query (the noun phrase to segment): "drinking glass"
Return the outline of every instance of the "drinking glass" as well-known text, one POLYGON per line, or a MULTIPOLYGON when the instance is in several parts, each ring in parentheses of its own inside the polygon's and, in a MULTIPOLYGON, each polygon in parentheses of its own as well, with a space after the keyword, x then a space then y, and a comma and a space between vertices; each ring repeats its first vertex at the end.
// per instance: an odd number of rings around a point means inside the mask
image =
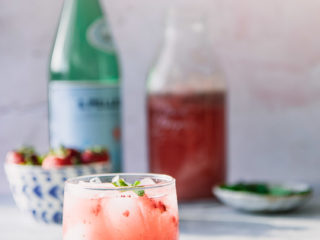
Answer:
POLYGON ((139 240, 143 239, 154 240, 177 240, 179 236, 178 223, 178 210, 175 183, 175 179, 167 175, 153 174, 104 174, 78 177, 67 180, 65 187, 64 199, 63 222, 63 240, 139 240))

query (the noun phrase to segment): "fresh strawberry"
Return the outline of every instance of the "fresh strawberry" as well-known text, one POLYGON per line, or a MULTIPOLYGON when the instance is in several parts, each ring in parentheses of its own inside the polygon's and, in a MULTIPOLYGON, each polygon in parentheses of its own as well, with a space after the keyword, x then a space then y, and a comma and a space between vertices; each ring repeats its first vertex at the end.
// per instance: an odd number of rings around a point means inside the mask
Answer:
POLYGON ((109 155, 106 149, 104 148, 98 147, 93 148, 87 149, 82 153, 81 158, 83 164, 87 164, 95 162, 108 162, 109 160, 109 155))
POLYGON ((6 159, 6 162, 11 164, 30 165, 40 165, 40 161, 38 156, 35 152, 33 148, 29 147, 22 147, 22 148, 8 152, 6 159))
POLYGON ((75 149, 70 148, 66 148, 65 150, 66 152, 67 158, 69 158, 73 164, 77 164, 81 162, 81 153, 75 149))
POLYGON ((43 161, 42 166, 44 169, 48 169, 57 168, 65 166, 72 165, 72 163, 69 158, 62 158, 52 155, 47 155, 43 161))
POLYGON ((57 168, 70 165, 78 164, 80 161, 80 154, 77 150, 69 148, 59 147, 61 148, 59 148, 55 150, 51 150, 48 155, 44 157, 42 164, 43 169, 48 169, 57 168))
POLYGON ((24 158, 23 154, 20 153, 15 151, 10 151, 9 153, 8 151, 6 158, 6 162, 12 164, 25 164, 24 158))

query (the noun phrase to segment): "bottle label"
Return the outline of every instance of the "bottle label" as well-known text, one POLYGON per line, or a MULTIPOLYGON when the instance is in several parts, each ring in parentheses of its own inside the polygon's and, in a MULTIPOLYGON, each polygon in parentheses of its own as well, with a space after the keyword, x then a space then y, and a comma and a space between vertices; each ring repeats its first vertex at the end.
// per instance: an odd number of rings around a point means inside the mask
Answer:
POLYGON ((61 145, 82 150, 88 148, 96 146, 106 147, 109 151, 113 167, 113 171, 120 171, 120 107, 119 88, 117 85, 113 86, 109 84, 93 83, 78 81, 52 81, 49 85, 49 119, 50 143, 51 147, 55 148, 61 145))
POLYGON ((99 18, 90 25, 87 31, 87 40, 90 45, 95 48, 108 53, 113 53, 115 50, 110 28, 107 25, 104 18, 99 18))

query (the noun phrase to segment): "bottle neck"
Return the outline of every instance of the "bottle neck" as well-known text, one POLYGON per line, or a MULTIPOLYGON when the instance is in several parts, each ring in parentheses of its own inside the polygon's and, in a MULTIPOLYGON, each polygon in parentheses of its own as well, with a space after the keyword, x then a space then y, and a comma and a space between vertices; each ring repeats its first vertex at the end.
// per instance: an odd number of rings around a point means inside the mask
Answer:
POLYGON ((110 28, 103 18, 103 13, 98 0, 65 0, 51 56, 50 69, 50 78, 54 80, 101 80, 110 82, 114 82, 118 81, 119 73, 117 53, 114 44, 110 28))
POLYGON ((191 63, 199 62, 199 64, 203 63, 207 63, 211 61, 213 49, 213 45, 210 40, 209 37, 207 25, 202 21, 193 21, 195 22, 186 23, 185 25, 176 23, 171 25, 167 25, 166 34, 164 48, 164 52, 171 55, 171 56, 175 61, 182 62, 187 61, 191 63))
POLYGON ((187 5, 182 5, 182 8, 175 8, 169 12, 166 29, 164 46, 157 64, 151 74, 150 80, 148 83, 148 91, 151 93, 171 92, 175 93, 188 91, 201 92, 224 91, 225 85, 223 75, 219 67, 217 56, 215 53, 215 47, 211 38, 209 25, 210 15, 204 5, 198 6, 194 9, 187 5))
POLYGON ((103 13, 100 4, 99 0, 65 0, 63 8, 63 13, 69 15, 73 13, 74 13, 78 14, 74 16, 81 16, 82 19, 88 19, 88 20, 96 18, 98 16, 103 16, 103 13))

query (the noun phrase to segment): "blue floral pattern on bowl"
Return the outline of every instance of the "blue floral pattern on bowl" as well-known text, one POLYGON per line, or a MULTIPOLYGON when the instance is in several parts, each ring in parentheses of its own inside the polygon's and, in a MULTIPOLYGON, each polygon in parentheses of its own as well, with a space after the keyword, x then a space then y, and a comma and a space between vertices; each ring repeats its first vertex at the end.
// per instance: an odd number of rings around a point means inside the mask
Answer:
POLYGON ((110 172, 111 167, 109 163, 94 163, 85 165, 69 166, 61 168, 48 170, 43 169, 39 166, 30 166, 10 164, 5 164, 5 170, 12 194, 18 208, 24 212, 28 213, 31 216, 37 221, 49 224, 62 224, 62 219, 63 201, 64 183, 68 178, 86 175, 104 173, 110 172))

